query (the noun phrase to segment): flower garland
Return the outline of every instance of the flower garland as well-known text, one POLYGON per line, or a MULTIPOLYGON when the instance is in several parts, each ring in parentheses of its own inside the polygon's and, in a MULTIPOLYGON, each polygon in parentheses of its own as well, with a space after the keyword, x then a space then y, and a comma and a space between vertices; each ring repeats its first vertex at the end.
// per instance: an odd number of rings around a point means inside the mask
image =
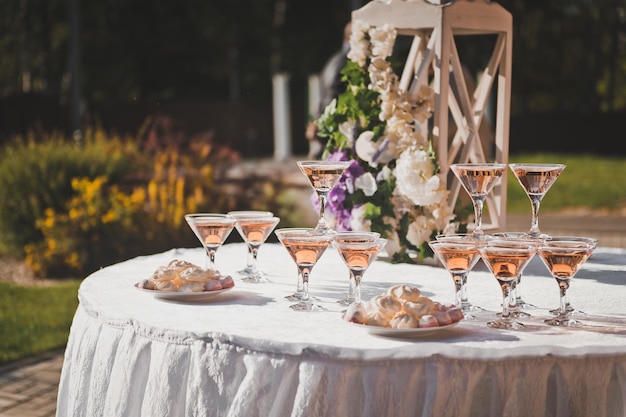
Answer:
POLYGON ((347 90, 330 103, 317 121, 319 135, 328 139, 324 155, 327 160, 353 161, 341 180, 329 195, 326 208, 327 220, 335 230, 366 230, 378 232, 389 240, 386 250, 394 262, 414 262, 411 252, 417 252, 421 258, 433 255, 427 243, 438 233, 454 229, 451 223, 455 216, 447 204, 448 191, 439 177, 436 157, 429 139, 423 135, 420 128, 432 115, 434 92, 429 86, 421 86, 415 100, 399 89, 399 80, 391 65, 391 57, 397 33, 395 29, 387 25, 372 27, 360 21, 353 21, 347 64, 342 71, 342 78, 347 84, 347 90))

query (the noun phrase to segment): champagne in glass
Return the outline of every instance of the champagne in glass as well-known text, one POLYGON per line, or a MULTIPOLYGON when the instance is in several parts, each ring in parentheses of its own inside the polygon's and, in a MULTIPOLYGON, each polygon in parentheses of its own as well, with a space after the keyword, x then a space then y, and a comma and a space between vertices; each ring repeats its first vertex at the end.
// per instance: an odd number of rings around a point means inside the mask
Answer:
POLYGON ((475 226, 473 234, 479 238, 485 234, 482 228, 482 217, 484 202, 488 195, 491 191, 506 169, 507 165, 494 163, 469 163, 467 164, 452 164, 450 167, 470 197, 473 203, 475 215, 475 226))
POLYGON ((354 298, 352 302, 358 304, 362 302, 361 299, 360 284, 364 274, 379 253, 386 244, 387 240, 383 238, 376 238, 373 240, 354 241, 349 238, 344 238, 337 236, 333 242, 333 244, 341 256, 342 259, 350 271, 351 277, 354 281, 354 298))
POLYGON ((546 324, 557 326, 573 327, 580 326, 581 322, 575 319, 571 314, 572 310, 567 302, 567 293, 570 281, 596 248, 595 239, 571 237, 564 238, 554 237, 550 240, 546 240, 538 249, 538 253, 543 262, 557 282, 560 292, 560 305, 556 317, 544 320, 546 324))
POLYGON ((229 217, 225 214, 204 213, 185 214, 186 221, 196 236, 203 245, 207 254, 207 259, 206 268, 215 270, 215 253, 222 245, 234 228, 235 220, 229 217))
MULTIPOLYGON (((336 246, 341 243, 346 243, 350 242, 355 243, 362 243, 373 242, 380 238, 380 234, 376 232, 367 232, 347 231, 345 232, 339 232, 335 235, 334 244, 336 246)), ((349 282, 348 293, 346 297, 336 302, 344 306, 348 306, 354 302, 356 296, 355 291, 355 276, 351 271, 349 274, 349 282)))
POLYGON ((244 281, 260 283, 261 282, 269 282, 265 275, 260 272, 257 266, 257 256, 259 248, 266 240, 272 231, 281 220, 277 217, 240 217, 236 219, 235 227, 248 246, 250 252, 252 252, 252 265, 251 270, 248 276, 243 278, 244 281))
MULTIPOLYGON (((535 306, 523 300, 522 295, 521 288, 522 274, 520 273, 512 291, 511 299, 510 312, 513 317, 530 317, 529 313, 522 311, 529 309, 535 309, 535 306)), ((529 233, 525 232, 498 232, 490 235, 493 238, 516 239, 524 239, 538 246, 547 238, 545 235, 535 237, 531 237, 529 233)))
POLYGON ((489 239, 485 243, 479 250, 481 257, 500 285, 502 293, 502 311, 498 320, 490 321, 486 324, 490 327, 502 329, 524 329, 524 324, 511 320, 509 306, 513 302, 510 298, 511 294, 511 290, 514 286, 519 276, 535 254, 537 249, 534 243, 521 240, 517 240, 513 239, 504 241, 500 239, 489 239))
POLYGON ((302 229, 277 229, 275 233, 280 241, 294 261, 298 269, 299 279, 301 279, 303 288, 301 296, 297 303, 291 305, 290 308, 297 311, 322 311, 326 310, 322 305, 314 304, 309 294, 309 280, 311 271, 330 244, 333 238, 333 233, 319 233, 317 229, 306 228, 302 229))
POLYGON ((470 311, 483 310, 470 304, 467 298, 465 289, 468 275, 480 258, 478 249, 481 244, 480 240, 475 238, 471 235, 452 235, 440 235, 436 237, 437 240, 429 242, 429 245, 439 260, 450 274, 453 280, 455 287, 455 305, 463 311, 465 319, 472 320, 477 318, 469 313, 470 311))
POLYGON ((509 165, 512 171, 529 198, 532 206, 532 215, 531 226, 529 232, 530 237, 538 237, 542 235, 539 228, 538 221, 538 214, 541 201, 547 192, 560 175, 566 166, 562 164, 517 163, 509 165))
POLYGON ((330 192, 335 186, 351 163, 348 161, 297 161, 297 164, 302 173, 306 176, 310 184, 317 194, 319 203, 319 216, 317 225, 315 229, 319 231, 324 232, 330 229, 325 220, 324 214, 327 197, 330 192))
MULTIPOLYGON (((227 216, 231 217, 236 219, 244 217, 274 217, 273 213, 269 211, 242 210, 241 210, 231 211, 227 213, 227 216)), ((251 249, 248 244, 248 251, 246 261, 246 266, 242 269, 236 272, 239 276, 247 277, 251 274, 253 266, 253 257, 251 249)))

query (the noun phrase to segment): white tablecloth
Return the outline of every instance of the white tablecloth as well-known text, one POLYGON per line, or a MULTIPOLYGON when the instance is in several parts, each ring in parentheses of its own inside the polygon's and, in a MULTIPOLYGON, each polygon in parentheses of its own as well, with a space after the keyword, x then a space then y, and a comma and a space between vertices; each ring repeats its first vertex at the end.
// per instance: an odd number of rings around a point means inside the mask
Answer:
MULTIPOLYGON (((111 417, 242 416, 395 416, 626 416, 626 304, 626 252, 599 247, 571 283, 569 296, 573 306, 594 315, 586 328, 571 330, 543 325, 546 309, 558 306, 558 287, 536 256, 526 270, 521 285, 524 298, 540 308, 531 312, 535 317, 527 321, 527 331, 505 331, 488 328, 485 323, 500 309, 501 295, 499 284, 480 262, 469 277, 469 301, 490 310, 477 321, 462 321, 459 325, 434 336, 404 339, 376 336, 341 320, 341 307, 335 301, 347 295, 347 269, 333 248, 328 249, 312 272, 310 290, 329 311, 325 312, 293 312, 284 296, 296 290, 296 267, 282 245, 267 242, 259 251, 259 267, 271 275, 272 283, 252 284, 236 279, 236 288, 210 301, 189 303, 163 301, 132 286, 172 259, 182 259, 204 266, 204 252, 200 249, 175 249, 157 255, 141 257, 104 268, 86 278, 78 291, 80 303, 71 328, 58 394, 57 416, 111 417)), ((376 261, 366 274, 361 288, 365 300, 400 282, 416 286, 434 300, 449 303, 454 300, 452 279, 444 269, 434 266, 398 264, 376 261)), ((246 251, 244 244, 227 244, 217 252, 216 263, 221 272, 233 274, 245 265, 246 251)))

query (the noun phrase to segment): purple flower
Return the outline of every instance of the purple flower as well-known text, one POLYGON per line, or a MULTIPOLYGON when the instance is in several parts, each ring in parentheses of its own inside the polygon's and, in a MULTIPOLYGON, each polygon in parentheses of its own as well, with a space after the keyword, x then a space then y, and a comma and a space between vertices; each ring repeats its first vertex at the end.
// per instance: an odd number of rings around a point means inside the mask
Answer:
POLYGON ((331 161, 349 161, 350 159, 346 150, 335 150, 334 152, 329 154, 326 159, 326 160, 331 161))

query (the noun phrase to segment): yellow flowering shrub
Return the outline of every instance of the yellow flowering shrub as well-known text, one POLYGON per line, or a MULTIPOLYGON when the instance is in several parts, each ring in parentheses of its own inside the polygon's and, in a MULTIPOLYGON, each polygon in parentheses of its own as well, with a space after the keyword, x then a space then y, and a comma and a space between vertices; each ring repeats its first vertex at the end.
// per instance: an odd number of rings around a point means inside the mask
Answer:
POLYGON ((80 146, 59 139, 38 141, 32 140, 9 147, 5 157, 0 157, 0 198, 21 194, 22 198, 12 198, 3 208, 7 222, 0 222, 0 239, 9 236, 15 237, 11 242, 23 249, 25 259, 37 276, 50 278, 59 277, 83 277, 99 268, 137 256, 159 252, 175 247, 193 247, 199 244, 184 219, 184 214, 194 212, 227 212, 233 210, 270 210, 279 215, 289 226, 296 202, 284 197, 284 187, 280 179, 248 176, 242 180, 229 180, 226 173, 238 160, 238 155, 229 148, 204 140, 186 141, 183 147, 145 151, 136 140, 126 140, 95 129, 80 146))

